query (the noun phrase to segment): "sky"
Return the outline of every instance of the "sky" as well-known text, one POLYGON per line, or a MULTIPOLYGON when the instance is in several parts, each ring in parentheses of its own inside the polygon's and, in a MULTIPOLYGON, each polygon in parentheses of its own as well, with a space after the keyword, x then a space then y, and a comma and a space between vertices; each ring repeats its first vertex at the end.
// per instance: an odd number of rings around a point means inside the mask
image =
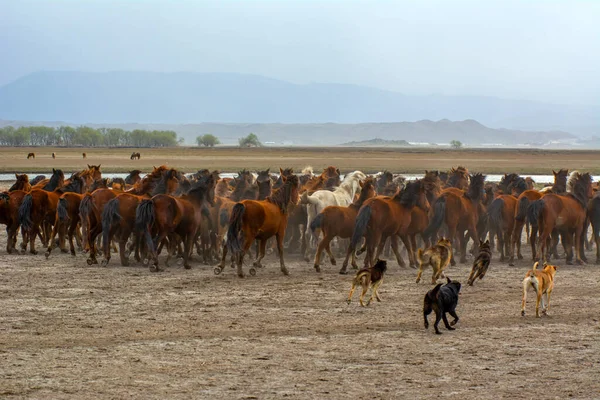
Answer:
POLYGON ((409 94, 480 95, 568 104, 600 104, 600 1, 590 0, 543 1, 539 0, 409 1, 301 0, 280 1, 226 0, 203 1, 157 0, 0 0, 0 86, 30 73, 43 70, 111 71, 115 70, 223 72, 256 74, 297 83, 324 82, 363 85, 409 94))

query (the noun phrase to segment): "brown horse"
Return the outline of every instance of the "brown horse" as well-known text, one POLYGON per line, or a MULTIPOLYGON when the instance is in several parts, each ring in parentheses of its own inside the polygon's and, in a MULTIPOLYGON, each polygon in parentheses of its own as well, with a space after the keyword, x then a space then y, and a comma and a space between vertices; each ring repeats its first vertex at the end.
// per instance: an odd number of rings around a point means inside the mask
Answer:
POLYGON ((141 154, 138 152, 132 152, 131 157, 130 155, 130 160, 138 159, 138 161, 141 157, 141 154))
POLYGON ((85 152, 82 153, 82 158, 85 159, 87 159, 87 153, 85 152))
POLYGON ((52 158, 55 159, 56 157, 56 156, 55 152, 52 152, 52 158))
POLYGON ((459 166, 456 168, 452 168, 447 174, 447 179, 445 184, 445 188, 456 188, 467 191, 469 184, 470 176, 468 171, 465 167, 459 166))
POLYGON ((96 253, 97 255, 96 243, 96 239, 102 230, 101 215, 103 209, 106 204, 118 194, 110 189, 98 189, 90 193, 86 194, 82 199, 80 205, 79 210, 83 242, 83 248, 84 252, 89 253, 88 259, 86 261, 88 265, 97 264, 96 253))
POLYGON ((51 191, 40 189, 32 189, 24 198, 19 210, 19 222, 27 234, 30 242, 30 252, 36 255, 35 244, 36 236, 41 233, 43 245, 46 246, 51 233, 50 228, 54 225, 58 203, 60 196, 68 192, 82 193, 84 188, 84 181, 79 177, 75 175, 69 184, 51 191))
POLYGON ((586 222, 588 202, 592 197, 592 176, 588 173, 573 172, 567 184, 570 189, 568 193, 560 195, 551 193, 545 195, 540 199, 531 204, 531 216, 537 221, 540 232, 536 253, 543 261, 547 261, 546 243, 555 228, 561 235, 566 252, 566 264, 572 264, 574 252, 577 264, 584 264, 583 243, 583 230, 586 222), (575 251, 573 251, 573 235, 575 244, 575 251))
POLYGON ((71 256, 76 256, 73 239, 76 239, 79 247, 81 248, 81 241, 79 233, 77 229, 80 223, 79 210, 81 201, 84 195, 79 193, 71 192, 67 192, 59 197, 57 207, 53 231, 48 243, 48 247, 44 257, 49 258, 54 247, 54 241, 57 233, 59 237, 59 247, 63 253, 67 252, 65 245, 65 234, 69 241, 71 256))
POLYGON ((376 177, 376 187, 378 195, 390 195, 389 190, 390 185, 394 186, 393 185, 393 174, 387 170, 382 172, 379 176, 376 177))
POLYGON ((158 262, 157 246, 165 239, 169 239, 169 244, 167 262, 176 249, 175 237, 182 241, 184 246, 183 255, 183 264, 186 269, 190 269, 189 259, 192 248, 201 223, 203 210, 207 204, 214 205, 214 197, 215 177, 211 174, 197 182, 187 194, 179 198, 164 194, 154 196, 149 200, 143 200, 136 209, 136 229, 144 234, 147 249, 149 258, 145 262, 152 260, 151 271, 159 271, 158 262))
MULTIPOLYGON (((531 246, 533 261, 537 260, 536 247, 536 240, 538 231, 537 220, 528 218, 528 210, 531 203, 540 199, 544 194, 539 191, 528 189, 519 195, 517 201, 517 206, 515 210, 515 219, 511 243, 511 250, 510 254, 509 265, 514 265, 514 255, 516 246, 518 259, 523 259, 521 252, 521 240, 523 228, 527 222, 531 225, 531 231, 528 240, 531 246)), ((566 192, 566 188, 568 173, 567 169, 562 169, 557 172, 553 170, 554 179, 554 183, 550 190, 551 193, 559 194, 566 192)))
MULTIPOLYGON (((467 192, 454 188, 449 188, 445 189, 433 205, 430 223, 424 233, 425 237, 430 238, 435 237, 442 224, 445 222, 448 230, 448 239, 454 244, 457 232, 460 245, 461 256, 460 263, 466 263, 466 248, 469 236, 473 241, 476 248, 479 242, 478 227, 481 211, 480 203, 483 196, 483 190, 485 182, 485 176, 479 173, 470 176, 470 182, 467 192), (467 231, 467 237, 463 236, 465 231, 467 231)), ((454 255, 451 260, 452 265, 455 265, 454 255)), ((453 180, 451 175, 449 181, 453 180)))
POLYGON ((64 186, 64 174, 62 170, 53 168, 53 173, 50 179, 45 178, 41 180, 34 185, 32 185, 32 189, 40 189, 48 191, 53 191, 60 187, 64 186))
POLYGON ((515 212, 518 204, 517 197, 527 190, 527 185, 525 179, 520 177, 516 174, 508 174, 503 177, 499 185, 501 192, 497 194, 495 198, 487 208, 487 214, 488 230, 490 237, 490 247, 492 250, 495 235, 498 240, 498 250, 500 253, 500 261, 505 262, 505 256, 509 256, 511 252, 512 235, 514 230, 515 220, 515 212), (513 193, 511 194, 501 194, 503 193, 513 193))
POLYGON ((29 178, 27 174, 15 174, 16 180, 16 182, 10 187, 8 191, 11 192, 17 190, 22 190, 26 192, 30 191, 32 187, 29 181, 29 178))
MULTIPOLYGON (((427 208, 427 199, 424 192, 422 180, 409 181, 406 186, 393 197, 379 196, 366 200, 360 209, 355 222, 355 226, 350 245, 348 249, 348 253, 354 252, 363 236, 366 238, 366 253, 364 264, 366 268, 372 266, 382 250, 388 236, 391 241, 391 246, 399 264, 403 265, 398 248, 397 235, 401 239, 409 252, 411 248, 408 235, 408 231, 411 221, 411 214, 414 207, 419 205, 427 208)), ((347 263, 345 263, 340 271, 341 275, 346 273, 347 263)))
MULTIPOLYGON (((345 238, 351 238, 353 232, 356 219, 359 210, 365 201, 375 196, 376 192, 373 178, 368 178, 364 181, 359 183, 361 187, 359 198, 347 207, 339 206, 329 206, 324 208, 311 223, 309 226, 316 238, 320 236, 319 230, 323 233, 323 237, 318 244, 314 262, 314 268, 320 273, 320 263, 323 250, 326 250, 330 258, 332 265, 336 265, 336 261, 331 251, 330 246, 331 241, 336 237, 345 238)), ((352 266, 356 269, 355 253, 352 251, 352 266)), ((347 264, 348 260, 343 263, 347 264)))
POLYGON ((33 158, 34 160, 35 158, 35 154, 34 152, 30 152, 29 154, 28 152, 27 159, 33 158))
POLYGON ((289 206, 298 202, 298 196, 299 178, 294 175, 288 177, 284 176, 284 171, 280 170, 282 179, 284 183, 282 187, 274 191, 271 196, 262 201, 252 200, 245 200, 236 204, 233 209, 227 234, 227 243, 223 250, 221 265, 214 270, 215 274, 220 274, 224 268, 228 249, 237 261, 237 273, 240 278, 244 276, 242 265, 244 256, 256 238, 259 242, 259 255, 250 271, 251 276, 255 274, 255 267, 262 267, 261 261, 265 255, 266 243, 270 237, 275 236, 279 254, 281 271, 287 276, 288 271, 285 265, 283 255, 283 243, 287 222, 289 206))
POLYGON ((136 169, 131 171, 130 171, 128 175, 125 179, 125 183, 129 185, 134 185, 141 181, 140 173, 143 171, 141 171, 136 169))
POLYGON ((596 265, 600 265, 600 196, 597 192, 592 199, 588 202, 588 217, 590 222, 592 226, 593 234, 594 241, 596 245, 596 265))
MULTIPOLYGON (((18 211, 23 199, 27 194, 27 192, 20 190, 16 190, 8 193, 4 192, 0 193, 0 224, 6 224, 7 240, 7 253, 11 253, 16 246, 18 229, 20 225, 18 218, 18 211)), ((26 244, 26 234, 24 230, 22 230, 23 239, 23 243, 26 244)))

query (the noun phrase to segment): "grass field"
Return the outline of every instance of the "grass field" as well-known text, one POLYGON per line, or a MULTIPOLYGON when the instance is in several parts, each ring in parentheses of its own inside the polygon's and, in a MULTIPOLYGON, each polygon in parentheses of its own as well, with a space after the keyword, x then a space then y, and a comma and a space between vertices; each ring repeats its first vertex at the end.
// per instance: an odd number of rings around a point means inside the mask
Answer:
POLYGON ((140 160, 129 160, 132 149, 7 148, 0 148, 0 172, 47 172, 53 167, 71 171, 82 169, 88 164, 101 164, 103 172, 126 172, 135 168, 149 172, 153 167, 164 163, 189 173, 204 168, 217 169, 223 172, 233 172, 245 168, 254 170, 270 168, 289 167, 299 170, 310 164, 316 171, 329 165, 337 166, 343 173, 359 169, 369 174, 385 170, 402 173, 421 173, 426 169, 446 170, 452 166, 465 165, 472 171, 487 173, 497 173, 515 172, 523 174, 549 174, 552 169, 566 168, 582 170, 600 174, 600 151, 497 149, 475 149, 453 150, 448 149, 364 148, 345 148, 339 147, 324 149, 312 147, 284 147, 245 148, 223 147, 210 149, 194 147, 180 147, 161 149, 138 149, 142 155, 140 160), (28 152, 36 152, 36 159, 26 160, 28 152), (83 150, 88 154, 87 160, 81 159, 83 150), (56 159, 51 158, 52 151, 58 155, 56 159))

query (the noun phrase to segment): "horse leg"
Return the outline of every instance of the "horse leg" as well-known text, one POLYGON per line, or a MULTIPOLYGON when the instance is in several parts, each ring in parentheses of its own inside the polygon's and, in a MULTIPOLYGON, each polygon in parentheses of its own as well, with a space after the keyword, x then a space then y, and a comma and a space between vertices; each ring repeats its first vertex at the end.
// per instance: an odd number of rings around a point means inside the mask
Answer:
MULTIPOLYGON (((526 231, 527 244, 530 244, 531 238, 530 233, 530 229, 532 229, 532 228, 529 222, 527 222, 525 223, 526 231)), ((522 231, 522 226, 521 229, 522 231)), ((520 235, 519 236, 520 238, 520 235)))
MULTIPOLYGON (((448 225, 448 239, 452 245, 451 248, 454 249, 455 243, 456 229, 456 225, 451 225, 453 226, 448 225)), ((452 266, 456 266, 456 262, 454 256, 454 251, 451 251, 451 259, 450 261, 452 266)))
POLYGON ((119 251, 120 261, 122 266, 129 266, 129 259, 128 257, 129 253, 127 250, 127 236, 123 235, 119 241, 119 251))
POLYGON ((410 241, 409 262, 409 266, 412 268, 416 268, 416 260, 414 255, 417 248, 416 238, 416 234, 412 234, 411 236, 410 234, 410 241))
POLYGON ((280 266, 281 272, 285 275, 289 275, 289 273, 285 265, 284 259, 283 248, 283 240, 285 232, 285 231, 280 230, 276 235, 277 246, 280 262, 280 266))
POLYGON ((529 241, 531 247, 532 253, 532 261, 534 262, 538 260, 539 258, 538 250, 539 244, 538 230, 538 226, 536 225, 531 224, 530 240, 529 241))
MULTIPOLYGON (((332 252, 331 247, 331 240, 329 240, 326 244, 325 249, 328 254, 329 255, 331 264, 335 266, 336 264, 336 260, 332 252)), ((339 245, 339 242, 338 243, 339 245)))
POLYGON ((406 265, 400 253, 398 243, 398 236, 396 235, 392 235, 388 238, 390 238, 390 245, 393 252, 400 267, 405 268, 406 268, 406 265))
MULTIPOLYGON (((575 237, 575 251, 576 263, 580 265, 586 264, 582 256, 583 252, 583 244, 584 246, 583 239, 584 241, 583 234, 583 230, 584 224, 578 224, 575 229, 574 233, 575 237)), ((573 248, 571 246, 571 252, 573 252, 573 248)))
POLYGON ((51 235, 47 250, 45 254, 46 259, 49 257, 53 248, 54 241, 57 234, 58 234, 59 226, 62 225, 59 221, 54 226, 51 235))
POLYGON ((182 238, 184 242, 183 247, 184 245, 183 254, 183 265, 185 269, 191 269, 191 265, 189 263, 190 258, 193 247, 195 240, 195 235, 193 234, 188 234, 182 238))
POLYGON ((265 257, 266 251, 267 239, 263 239, 265 240, 257 240, 258 244, 259 247, 256 261, 253 264, 253 266, 259 268, 263 268, 262 264, 261 263, 262 259, 265 257))
POLYGON ((321 272, 320 270, 320 266, 321 256, 323 251, 326 246, 326 242, 328 245, 328 240, 330 240, 327 235, 324 235, 323 239, 320 240, 318 244, 314 260, 314 267, 317 272, 321 272))
POLYGON ((415 264, 416 264, 412 245, 410 239, 405 233, 404 235, 400 235, 400 239, 401 239, 407 251, 408 256, 409 260, 409 264, 411 268, 415 268, 415 264))

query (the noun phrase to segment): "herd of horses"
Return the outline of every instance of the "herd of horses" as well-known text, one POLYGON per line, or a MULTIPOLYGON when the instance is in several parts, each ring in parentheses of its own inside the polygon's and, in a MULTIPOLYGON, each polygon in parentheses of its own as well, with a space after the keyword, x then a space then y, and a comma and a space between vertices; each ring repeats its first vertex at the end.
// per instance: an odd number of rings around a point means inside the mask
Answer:
MULTIPOLYGON (((35 156, 35 152, 31 152, 27 154, 27 159, 31 159, 31 158, 35 159, 36 155, 35 156)), ((85 152, 82 153, 82 158, 85 159, 87 158, 87 153, 85 152)), ((54 159, 56 159, 56 153, 52 151, 51 156, 54 159)), ((139 153, 137 153, 138 155, 138 160, 139 158, 139 153)), ((132 160, 133 158, 133 154, 131 158, 132 160)))
POLYGON ((166 253, 165 266, 175 257, 188 269, 194 248, 205 264, 219 262, 214 272, 219 275, 229 261, 242 278, 244 257, 256 242, 256 256, 249 272, 255 274, 267 252, 277 249, 282 273, 288 274, 283 252, 300 252, 308 262, 314 253, 314 268, 320 272, 322 252, 327 252, 332 265, 336 264, 332 243, 346 256, 339 273, 346 273, 349 262, 357 269, 355 255, 365 252, 364 266, 373 266, 388 244, 400 266, 406 265, 399 248, 400 240, 406 249, 410 266, 416 267, 415 251, 444 235, 451 241, 463 263, 469 251, 476 252, 480 240, 488 236, 496 243, 501 260, 513 265, 515 256, 521 260, 521 233, 526 226, 534 260, 558 257, 557 244, 562 241, 568 263, 586 261, 584 247, 590 245, 587 239, 588 225, 592 225, 597 252, 596 262, 600 264, 600 196, 595 198, 591 174, 562 170, 554 172, 554 184, 535 190, 533 181, 513 173, 505 174, 499 183, 487 182, 484 175, 459 167, 444 171, 426 171, 422 178, 410 180, 386 171, 370 176, 360 171, 343 174, 332 165, 316 175, 309 167, 296 175, 292 169, 280 169, 279 173, 240 171, 235 178, 221 178, 218 171, 201 170, 189 175, 165 166, 156 167, 143 178, 141 170, 132 170, 126 178, 102 179, 101 165, 90 165, 66 179, 63 171, 54 168, 51 177, 38 176, 30 181, 26 174, 16 174, 16 183, 6 192, 0 193, 0 223, 6 225, 8 254, 16 251, 19 229, 22 237, 21 251, 35 253, 38 239, 46 249, 45 256, 50 257, 55 248, 76 255, 75 242, 88 256, 86 263, 108 265, 113 252, 118 251, 121 265, 129 265, 130 255, 154 271, 160 271, 158 254, 166 253), (470 239, 474 245, 467 249, 470 239))

